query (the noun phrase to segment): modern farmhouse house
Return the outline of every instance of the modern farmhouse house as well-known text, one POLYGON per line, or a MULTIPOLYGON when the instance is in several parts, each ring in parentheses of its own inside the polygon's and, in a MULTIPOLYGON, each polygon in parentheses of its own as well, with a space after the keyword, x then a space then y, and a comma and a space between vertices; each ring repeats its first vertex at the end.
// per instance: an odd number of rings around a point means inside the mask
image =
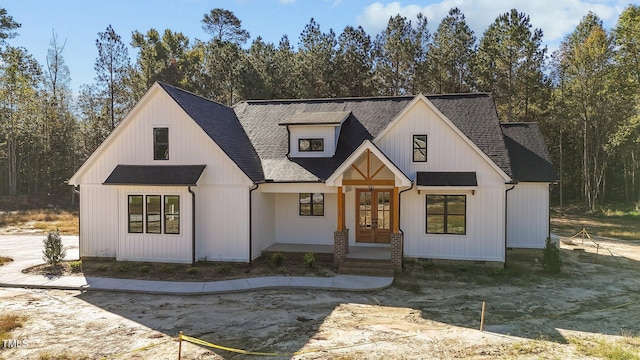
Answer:
POLYGON ((504 263, 507 248, 542 248, 549 233, 549 186, 558 178, 536 123, 499 123, 492 97, 488 94, 471 94, 327 99, 244 101, 231 108, 166 84, 156 83, 69 181, 80 190, 80 254, 84 257, 113 257, 122 260, 190 263, 203 260, 248 262, 260 256, 262 251, 285 243, 303 250, 321 245, 333 252, 336 265, 352 253, 368 246, 386 252, 399 270, 404 258, 450 259, 504 263))

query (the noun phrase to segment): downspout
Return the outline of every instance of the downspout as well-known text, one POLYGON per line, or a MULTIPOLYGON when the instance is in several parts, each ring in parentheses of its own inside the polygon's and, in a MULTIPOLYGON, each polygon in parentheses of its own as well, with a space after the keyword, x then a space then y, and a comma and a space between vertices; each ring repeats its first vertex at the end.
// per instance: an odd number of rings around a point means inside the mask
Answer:
POLYGON ((188 186, 188 192, 191 193, 192 197, 192 265, 195 264, 196 260, 196 198, 195 193, 191 188, 191 186, 188 186))
POLYGON ((80 193, 80 185, 78 185, 73 189, 73 193, 78 195, 78 210, 79 208, 78 215, 78 236, 79 240, 78 242, 79 260, 82 260, 82 241, 80 240, 81 232, 81 222, 80 193))
POLYGON ((507 263, 507 255, 508 223, 508 192, 514 189, 517 183, 510 183, 512 184, 511 188, 506 189, 505 194, 505 203, 504 210, 505 208, 504 221, 504 255, 503 253, 504 259, 504 267, 506 267, 507 263))
POLYGON ((401 195, 405 192, 413 189, 414 185, 414 181, 411 181, 411 186, 408 188, 399 192, 398 195, 398 208, 399 206, 398 213, 398 227, 400 232, 403 236, 402 257, 403 260, 404 258, 404 233, 401 227, 401 218, 402 220, 401 211, 401 195))
POLYGON ((253 226, 252 205, 252 194, 254 190, 258 189, 259 185, 257 182, 254 187, 250 188, 249 195, 249 248, 249 258, 248 256, 249 262, 249 266, 253 265, 252 264, 252 254, 253 232, 253 226))

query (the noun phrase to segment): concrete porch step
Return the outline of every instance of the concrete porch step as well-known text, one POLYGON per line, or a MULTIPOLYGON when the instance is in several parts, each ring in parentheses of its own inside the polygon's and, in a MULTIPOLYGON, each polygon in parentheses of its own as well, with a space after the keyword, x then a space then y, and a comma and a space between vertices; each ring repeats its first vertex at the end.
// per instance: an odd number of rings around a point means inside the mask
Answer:
POLYGON ((343 274, 374 276, 394 276, 395 272, 395 268, 391 260, 373 259, 346 258, 339 267, 338 273, 343 274))

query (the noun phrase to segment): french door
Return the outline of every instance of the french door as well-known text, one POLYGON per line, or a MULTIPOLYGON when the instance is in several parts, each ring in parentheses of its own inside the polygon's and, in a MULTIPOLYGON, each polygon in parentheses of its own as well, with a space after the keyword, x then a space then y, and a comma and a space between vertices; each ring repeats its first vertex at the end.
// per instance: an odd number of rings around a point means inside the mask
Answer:
POLYGON ((392 190, 374 190, 358 189, 356 192, 356 219, 357 223, 356 232, 356 242, 367 243, 389 243, 392 224, 392 215, 391 202, 392 190))

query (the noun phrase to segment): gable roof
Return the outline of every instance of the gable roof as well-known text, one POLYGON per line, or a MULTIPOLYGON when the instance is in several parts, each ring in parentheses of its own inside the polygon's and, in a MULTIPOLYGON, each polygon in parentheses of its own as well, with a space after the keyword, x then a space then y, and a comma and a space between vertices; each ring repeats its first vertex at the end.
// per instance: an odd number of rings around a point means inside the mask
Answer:
POLYGON ((159 84, 176 102, 204 131, 247 176, 254 182, 261 182, 265 179, 259 156, 240 123, 233 109, 213 101, 167 84, 159 82, 159 84))
POLYGON ((555 182, 559 180, 556 170, 553 164, 543 137, 537 123, 502 123, 501 126, 504 136, 505 143, 508 150, 515 179, 519 181, 532 182, 555 182))
MULTIPOLYGON (((325 181, 364 140, 371 140, 384 134, 417 97, 413 96, 386 97, 282 100, 245 101, 234 105, 235 112, 261 159, 265 178, 275 181, 325 181), (289 119, 317 119, 313 114, 351 112, 347 119, 343 122, 335 154, 333 158, 288 158, 288 136, 286 127, 277 125, 300 123, 289 119)), ((512 177, 510 162, 492 97, 485 93, 467 94, 429 95, 424 97, 456 127, 508 177, 512 177)))
POLYGON ((412 96, 402 97, 344 98, 324 99, 246 101, 236 104, 233 108, 262 161, 265 178, 278 182, 311 181, 325 181, 343 161, 365 140, 370 140, 383 129, 388 122, 396 117, 413 98, 412 96), (343 113, 351 112, 342 124, 335 154, 332 158, 288 158, 288 138, 287 127, 278 125, 283 121, 299 113, 320 113, 318 112, 343 113))
POLYGON ((348 117, 350 115, 350 111, 338 111, 336 112, 315 112, 311 113, 307 112, 296 113, 285 120, 280 122, 279 125, 339 125, 345 121, 348 117))

